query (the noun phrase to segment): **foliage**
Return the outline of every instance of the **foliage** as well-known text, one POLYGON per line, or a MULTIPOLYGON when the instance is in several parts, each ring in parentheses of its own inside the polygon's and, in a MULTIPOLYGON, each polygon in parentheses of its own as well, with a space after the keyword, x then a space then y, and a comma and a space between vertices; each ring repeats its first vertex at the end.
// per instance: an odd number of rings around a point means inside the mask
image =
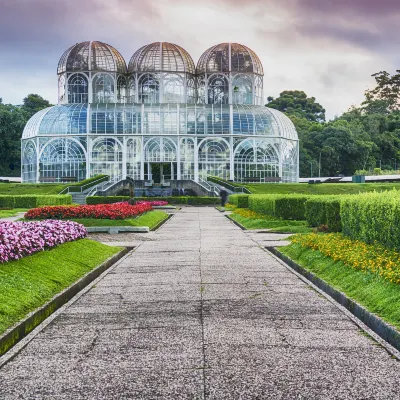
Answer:
POLYGON ((29 313, 47 302, 55 295, 66 288, 120 250, 120 248, 108 246, 101 243, 85 239, 62 244, 50 250, 37 253, 19 260, 5 263, 0 265, 0 335, 8 328, 23 318, 29 313))
MULTIPOLYGON (((143 201, 165 201, 169 204, 176 205, 217 205, 221 203, 218 197, 184 196, 172 196, 170 197, 137 197, 133 198, 138 202, 143 201)), ((92 196, 86 198, 87 204, 102 204, 120 202, 129 200, 129 196, 109 196, 105 197, 101 196, 92 196)))
POLYGON ((109 180, 109 175, 100 174, 93 177, 85 179, 79 182, 72 183, 65 185, 65 187, 62 191, 62 193, 67 192, 65 191, 69 190, 69 192, 81 192, 81 188, 85 185, 85 190, 90 188, 102 182, 105 182, 109 180))
POLYGON ((379 243, 389 248, 400 250, 400 193, 397 191, 389 191, 391 192, 361 194, 358 196, 350 196, 345 198, 342 202, 340 215, 344 234, 353 239, 361 240, 369 244, 379 243))
POLYGON ((242 208, 248 208, 248 201, 249 195, 230 195, 229 198, 229 203, 237 207, 242 208))
POLYGON ((335 261, 340 261, 352 268, 376 274, 393 283, 400 283, 400 253, 389 249, 377 243, 370 245, 358 240, 352 240, 339 233, 318 234, 313 233, 306 235, 300 235, 293 238, 292 242, 311 249, 320 251, 322 254, 331 258, 335 261))
POLYGON ((128 196, 90 196, 86 197, 86 202, 88 205, 105 204, 119 203, 120 202, 128 201, 131 198, 128 196))
POLYGON ((67 205, 72 203, 72 199, 71 195, 17 195, 13 196, 7 195, 0 195, 0 208, 31 208, 44 206, 59 205, 67 205))
POLYGON ((305 217, 309 226, 312 227, 319 227, 325 224, 330 232, 338 232, 342 230, 341 224, 340 213, 341 201, 342 197, 338 196, 314 196, 309 198, 305 204, 305 217))
POLYGON ((0 183, 0 195, 23 195, 28 194, 33 195, 31 194, 40 195, 55 195, 60 193, 67 186, 63 184, 33 184, 11 183, 0 183))
POLYGON ((42 250, 53 247, 59 244, 83 238, 88 234, 82 225, 68 221, 51 221, 29 222, 14 222, 4 221, 0 223, 0 264, 12 260, 16 260, 42 250))
POLYGON ((120 220, 138 216, 152 209, 152 205, 146 204, 130 205, 127 203, 117 203, 115 204, 83 205, 77 206, 67 206, 45 207, 37 208, 29 210, 25 215, 25 219, 67 219, 88 218, 103 219, 120 220))
POLYGON ((291 245, 279 248, 279 251, 286 255, 321 279, 364 306, 371 312, 376 314, 398 328, 400 328, 400 288, 398 284, 391 283, 377 275, 361 270, 350 268, 339 261, 335 261, 331 258, 323 255, 321 252, 296 244, 291 245))
POLYGON ((164 206, 168 205, 168 202, 166 201, 157 200, 159 201, 153 201, 147 200, 149 201, 140 200, 142 201, 136 201, 135 205, 136 204, 149 204, 154 207, 155 206, 164 206))
POLYGON ((314 97, 308 98, 305 92, 296 90, 294 91, 283 91, 278 98, 268 97, 268 102, 267 106, 297 117, 304 118, 310 121, 319 122, 325 121, 325 109, 320 104, 316 102, 314 97))
POLYGON ((21 212, 25 212, 28 210, 26 209, 0 209, 0 219, 3 218, 13 217, 17 215, 17 214, 21 212))

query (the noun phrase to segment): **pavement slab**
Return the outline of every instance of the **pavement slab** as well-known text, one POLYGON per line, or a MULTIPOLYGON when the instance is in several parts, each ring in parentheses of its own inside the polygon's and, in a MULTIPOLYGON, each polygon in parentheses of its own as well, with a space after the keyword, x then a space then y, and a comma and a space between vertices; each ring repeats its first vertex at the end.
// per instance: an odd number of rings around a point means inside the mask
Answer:
POLYGON ((133 245, 135 249, 107 274, 33 337, 29 344, 0 369, 0 399, 250 399, 399 399, 400 363, 361 330, 343 312, 300 279, 265 250, 265 246, 283 245, 288 235, 243 231, 212 207, 183 207, 162 228, 148 234, 90 235, 94 239, 111 245, 117 243, 133 245))

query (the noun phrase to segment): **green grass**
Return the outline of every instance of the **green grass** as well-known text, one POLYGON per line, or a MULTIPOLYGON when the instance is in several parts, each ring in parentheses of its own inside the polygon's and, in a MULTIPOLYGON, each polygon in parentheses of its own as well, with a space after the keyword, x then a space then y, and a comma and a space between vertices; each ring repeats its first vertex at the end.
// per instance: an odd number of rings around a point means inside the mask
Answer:
POLYGON ((281 184, 250 184, 242 185, 247 188, 254 194, 318 194, 322 195, 341 194, 357 194, 360 192, 366 192, 391 190, 395 188, 400 191, 400 183, 389 183, 385 184, 369 183, 364 184, 342 183, 311 184, 299 183, 295 184, 283 183, 281 184))
POLYGON ((400 285, 388 282, 379 276, 375 274, 359 271, 345 265, 341 262, 337 262, 317 251, 303 247, 298 244, 292 244, 288 246, 279 248, 280 251, 302 266, 307 270, 312 272, 338 290, 343 292, 349 297, 361 304, 371 312, 376 314, 400 330, 400 285))
POLYGON ((144 214, 136 218, 132 219, 119 220, 101 219, 75 219, 71 220, 84 225, 85 227, 106 226, 147 226, 151 229, 158 225, 161 222, 168 218, 168 214, 162 211, 156 210, 144 214))
POLYGON ((260 229, 269 229, 273 232, 286 233, 304 233, 311 232, 312 228, 307 227, 306 221, 282 220, 271 220, 269 216, 267 219, 256 218, 252 218, 244 217, 237 214, 233 213, 228 216, 249 230, 260 229))
POLYGON ((118 252, 120 248, 107 246, 98 242, 84 239, 66 243, 49 250, 37 253, 19 260, 0 264, 0 334, 34 310, 48 301, 55 295, 73 283, 107 259, 118 252))
POLYGON ((16 215, 20 212, 25 212, 29 210, 27 209, 13 209, 9 210, 0 210, 0 218, 5 218, 12 217, 16 215))

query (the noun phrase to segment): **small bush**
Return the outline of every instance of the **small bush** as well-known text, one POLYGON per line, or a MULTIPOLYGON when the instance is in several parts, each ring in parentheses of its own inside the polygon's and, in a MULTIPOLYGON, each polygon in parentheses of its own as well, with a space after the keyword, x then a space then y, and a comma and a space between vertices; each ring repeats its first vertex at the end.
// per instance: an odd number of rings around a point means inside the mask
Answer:
POLYGON ((34 208, 43 206, 62 205, 67 205, 72 204, 72 195, 17 195, 13 196, 9 195, 0 195, 0 208, 8 207, 9 208, 34 208))
MULTIPOLYGON (((172 196, 170 197, 134 197, 135 201, 165 201, 169 204, 176 205, 216 205, 220 203, 219 197, 202 197, 192 196, 194 197, 186 196, 172 196)), ((86 203, 91 205, 100 204, 110 204, 129 200, 129 196, 92 196, 86 198, 86 203)))
POLYGON ((280 195, 250 195, 248 198, 248 208, 256 212, 261 214, 265 214, 275 216, 275 200, 280 195))
POLYGON ((249 195, 230 195, 229 198, 229 203, 239 208, 248 208, 249 206, 249 201, 248 203, 249 195))
POLYGON ((323 225, 328 227, 329 231, 334 232, 338 232, 342 230, 340 214, 341 204, 343 197, 335 196, 316 196, 308 199, 305 205, 305 218, 310 227, 319 227, 323 225))
POLYGON ((311 197, 303 195, 288 195, 284 196, 280 196, 275 199, 275 216, 279 218, 286 220, 305 220, 305 202, 311 197))
POLYGON ((86 197, 86 204, 90 205, 105 204, 110 204, 127 201, 131 198, 128 196, 89 196, 91 197, 86 197))

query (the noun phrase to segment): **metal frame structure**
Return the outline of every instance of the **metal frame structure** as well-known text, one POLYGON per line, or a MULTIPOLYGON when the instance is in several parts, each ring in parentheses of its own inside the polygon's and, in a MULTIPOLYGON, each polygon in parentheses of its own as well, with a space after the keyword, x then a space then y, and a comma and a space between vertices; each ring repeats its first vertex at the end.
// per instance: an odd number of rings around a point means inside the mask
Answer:
POLYGON ((178 45, 159 42, 142 47, 131 58, 128 70, 121 55, 112 47, 100 42, 84 42, 67 49, 59 63, 59 105, 42 110, 29 120, 24 130, 22 140, 22 176, 24 182, 53 182, 71 180, 78 181, 101 173, 109 175, 114 182, 129 176, 137 180, 151 180, 153 164, 170 165, 170 178, 181 180, 191 179, 197 182, 211 175, 240 182, 260 182, 269 181, 298 182, 298 137, 293 123, 282 112, 262 106, 262 65, 255 53, 247 47, 232 43, 225 43, 212 47, 201 56, 196 69, 190 55, 178 45))

